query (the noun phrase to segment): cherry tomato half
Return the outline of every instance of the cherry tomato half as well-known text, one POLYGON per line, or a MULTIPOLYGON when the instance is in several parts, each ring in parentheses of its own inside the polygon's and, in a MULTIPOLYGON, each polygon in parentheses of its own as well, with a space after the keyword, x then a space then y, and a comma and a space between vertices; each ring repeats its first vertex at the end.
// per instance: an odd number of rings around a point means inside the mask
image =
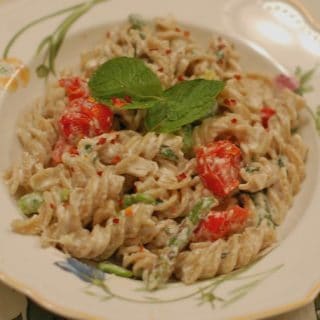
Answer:
POLYGON ((240 232, 245 228, 247 220, 249 216, 249 211, 237 205, 229 209, 224 211, 216 211, 212 210, 206 218, 200 222, 199 226, 195 232, 195 241, 214 241, 221 238, 225 238, 235 233, 240 232))

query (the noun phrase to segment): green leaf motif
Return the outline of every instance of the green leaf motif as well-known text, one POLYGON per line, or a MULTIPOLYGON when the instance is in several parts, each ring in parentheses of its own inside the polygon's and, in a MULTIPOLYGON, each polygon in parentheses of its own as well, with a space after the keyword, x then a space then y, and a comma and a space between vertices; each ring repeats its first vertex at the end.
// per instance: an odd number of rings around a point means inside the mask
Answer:
POLYGON ((295 90, 296 93, 300 95, 304 95, 306 93, 313 91, 314 88, 309 84, 313 77, 316 71, 318 66, 316 64, 316 66, 304 72, 303 71, 301 68, 302 67, 297 67, 295 71, 295 75, 299 83, 299 87, 295 90))
POLYGON ((203 118, 216 111, 217 107, 216 100, 215 100, 218 95, 224 88, 224 82, 212 80, 196 79, 197 80, 184 81, 166 90, 164 94, 164 100, 156 103, 154 107, 149 110, 145 122, 147 130, 152 131, 169 133, 177 131, 182 127, 195 121, 203 118))
POLYGON ((154 72, 146 66, 142 60, 136 58, 122 57, 118 57, 105 62, 93 75, 89 81, 89 86, 92 96, 97 100, 106 103, 110 103, 110 99, 113 97, 123 98, 129 96, 133 99, 143 100, 157 98, 162 95, 162 89, 160 81, 154 72))

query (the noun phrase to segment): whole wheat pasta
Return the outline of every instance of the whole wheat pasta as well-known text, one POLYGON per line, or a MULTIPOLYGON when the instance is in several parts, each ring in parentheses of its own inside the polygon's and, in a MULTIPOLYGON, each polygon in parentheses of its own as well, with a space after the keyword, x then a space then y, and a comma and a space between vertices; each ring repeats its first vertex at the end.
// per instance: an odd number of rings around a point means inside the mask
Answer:
POLYGON ((189 231, 180 248, 170 256, 171 265, 166 278, 171 276, 188 284, 220 274, 225 274, 250 263, 258 257, 261 251, 276 242, 276 228, 283 220, 304 178, 307 149, 297 130, 300 124, 299 113, 305 106, 304 100, 292 91, 278 87, 268 76, 244 73, 238 63, 239 55, 231 42, 219 36, 213 36, 206 47, 200 46, 189 31, 184 29, 171 18, 159 18, 135 28, 130 21, 108 31, 104 40, 95 48, 82 54, 80 60, 80 73, 72 76, 67 72, 49 86, 45 97, 27 111, 17 131, 23 152, 20 161, 7 170, 4 177, 11 194, 17 198, 20 207, 27 217, 12 222, 12 229, 17 233, 39 235, 42 246, 55 246, 74 257, 99 261, 111 258, 124 267, 132 269, 134 276, 147 280, 187 227, 189 231), (146 121, 148 110, 126 110, 123 106, 131 103, 131 97, 113 97, 108 105, 101 105, 90 96, 88 81, 99 67, 107 61, 122 56, 139 58, 160 80, 164 89, 170 88, 185 81, 200 79, 223 81, 224 87, 213 103, 211 113, 170 133, 147 130, 146 121), (218 200, 195 226, 186 222, 202 200, 213 196, 218 200), (96 116, 97 109, 103 116, 96 116), (184 132, 189 129, 189 138, 184 132))

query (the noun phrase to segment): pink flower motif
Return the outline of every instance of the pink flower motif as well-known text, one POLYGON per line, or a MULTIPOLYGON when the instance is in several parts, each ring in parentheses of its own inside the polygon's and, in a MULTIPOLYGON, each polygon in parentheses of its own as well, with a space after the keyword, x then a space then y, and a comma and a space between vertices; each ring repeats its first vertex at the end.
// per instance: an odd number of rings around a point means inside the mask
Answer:
POLYGON ((284 74, 279 74, 275 79, 275 84, 276 84, 278 88, 282 89, 286 88, 292 91, 294 91, 298 89, 299 88, 299 84, 298 80, 294 77, 290 77, 284 74))

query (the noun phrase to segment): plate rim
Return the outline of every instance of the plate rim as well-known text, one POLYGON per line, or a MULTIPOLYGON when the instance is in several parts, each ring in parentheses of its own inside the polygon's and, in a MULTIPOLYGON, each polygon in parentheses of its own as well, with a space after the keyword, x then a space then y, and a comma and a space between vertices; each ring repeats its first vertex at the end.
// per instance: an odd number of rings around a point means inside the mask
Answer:
MULTIPOLYGON (((19 281, 13 278, 4 272, 0 270, 0 280, 7 285, 17 290, 38 303, 45 308, 57 314, 70 317, 77 319, 100 320, 108 319, 108 316, 102 318, 102 317, 93 316, 80 311, 77 311, 72 308, 67 308, 42 297, 38 290, 27 286, 23 284, 23 281, 19 281)), ((276 307, 259 311, 261 312, 250 313, 234 317, 226 318, 232 320, 248 320, 277 315, 297 309, 311 303, 320 291, 320 281, 310 289, 307 294, 305 294, 303 298, 298 299, 291 303, 276 307)), ((295 6, 314 29, 320 31, 320 23, 312 17, 312 15, 299 0, 282 0, 282 2, 286 2, 295 6), (304 11, 300 9, 304 7, 304 11)), ((2 2, 0 6, 8 3, 2 2)))

